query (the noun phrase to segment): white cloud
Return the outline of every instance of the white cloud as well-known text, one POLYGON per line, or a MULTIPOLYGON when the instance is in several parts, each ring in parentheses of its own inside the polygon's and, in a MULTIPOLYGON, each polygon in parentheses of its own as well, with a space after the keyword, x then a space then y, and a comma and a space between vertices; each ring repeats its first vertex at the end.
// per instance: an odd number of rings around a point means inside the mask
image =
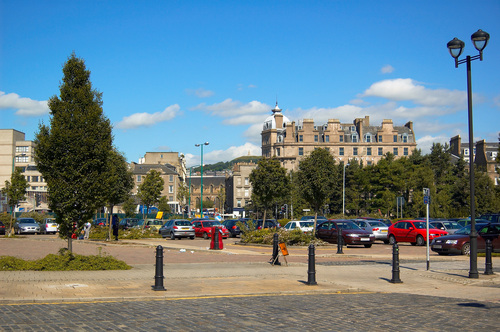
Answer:
POLYGON ((0 109, 14 109, 18 110, 15 113, 20 116, 25 116, 34 117, 41 116, 45 115, 49 113, 49 109, 46 101, 39 101, 33 100, 29 98, 21 98, 18 94, 12 93, 7 94, 0 90, 0 109))
POLYGON ((410 101, 418 105, 431 106, 439 106, 452 109, 455 111, 466 107, 467 96, 464 91, 441 89, 432 90, 418 84, 413 79, 400 79, 385 80, 372 84, 361 96, 368 96, 385 98, 394 101, 410 101))
POLYGON ((213 91, 204 89, 205 88, 199 88, 197 89, 187 89, 186 92, 190 95, 194 95, 198 97, 199 98, 207 98, 213 96, 215 93, 213 91))
MULTIPOLYGON (((222 161, 224 162, 232 160, 239 157, 251 155, 252 156, 261 156, 261 147, 248 142, 244 144, 239 146, 232 146, 225 150, 219 150, 209 151, 204 154, 204 164, 211 164, 216 163, 222 161)), ((200 164, 200 155, 185 154, 186 162, 187 167, 195 166, 200 164)))
POLYGON ((434 137, 429 135, 427 135, 422 137, 417 140, 417 148, 421 150, 423 154, 429 154, 431 150, 433 143, 439 143, 443 144, 447 143, 449 144, 450 137, 443 135, 434 137))
POLYGON ((153 113, 136 113, 129 116, 124 117, 121 121, 116 124, 116 128, 123 129, 131 129, 139 127, 148 127, 156 124, 160 122, 164 122, 173 119, 179 112, 180 108, 181 107, 177 104, 166 107, 165 111, 153 113))
POLYGON ((387 65, 381 68, 381 73, 385 74, 392 73, 394 71, 394 67, 391 66, 391 65, 387 65))
POLYGON ((253 124, 257 121, 263 122, 268 115, 269 117, 271 108, 269 105, 256 101, 252 101, 248 103, 244 104, 238 101, 234 101, 229 98, 220 103, 216 103, 211 105, 207 105, 204 103, 197 105, 193 110, 201 110, 209 113, 213 115, 225 118, 229 118, 223 122, 230 125, 240 125, 253 124))

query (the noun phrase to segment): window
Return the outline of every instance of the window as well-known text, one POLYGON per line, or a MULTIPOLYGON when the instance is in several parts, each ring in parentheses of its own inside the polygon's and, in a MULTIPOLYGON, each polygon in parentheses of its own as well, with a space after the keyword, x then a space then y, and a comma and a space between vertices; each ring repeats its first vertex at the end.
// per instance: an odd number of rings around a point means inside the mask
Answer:
POLYGON ((26 181, 28 182, 32 182, 30 180, 30 176, 26 176, 26 181))
POLYGON ((169 196, 169 201, 173 202, 171 201, 173 201, 173 196, 169 196))
POLYGON ((406 146, 404 149, 404 156, 408 156, 408 149, 406 146))
POLYGON ((352 142, 358 142, 358 138, 357 134, 354 134, 351 136, 352 142))
POLYGON ((344 149, 345 148, 341 147, 339 149, 339 155, 342 156, 344 155, 344 149))
POLYGON ((464 149, 464 155, 467 156, 469 155, 469 149, 464 149))
POLYGON ((329 142, 329 135, 325 135, 325 140, 323 141, 328 142, 329 142))
POLYGON ((369 166, 372 165, 372 161, 367 161, 367 165, 369 166))
POLYGON ((298 154, 299 156, 303 156, 303 148, 301 147, 299 147, 298 154))
POLYGON ((169 175, 169 181, 172 182, 173 182, 174 178, 174 176, 173 175, 169 175))
POLYGON ((397 142, 397 135, 394 135, 393 138, 393 142, 397 142))
POLYGON ((31 178, 31 182, 40 182, 38 180, 38 176, 32 176, 31 178))
POLYGON ((303 142, 303 135, 299 135, 299 142, 303 142))
POLYGON ((245 197, 249 197, 249 189, 245 189, 244 194, 245 197))
POLYGON ((141 175, 137 175, 137 182, 141 182, 141 175))
POLYGON ((169 188, 169 193, 173 193, 173 185, 170 185, 169 188))
POLYGON ((279 156, 280 156, 280 148, 277 148, 276 151, 276 155, 279 156))
POLYGON ((393 153, 396 157, 398 154, 398 148, 396 147, 394 148, 393 149, 393 153))
POLYGON ((344 137, 345 136, 341 135, 339 137, 339 142, 343 142, 344 141, 344 137))
POLYGON ((29 161, 29 157, 27 156, 16 156, 15 158, 15 162, 18 163, 28 163, 29 161))
POLYGON ((358 149, 359 148, 355 147, 353 149, 353 155, 356 156, 358 155, 358 149))
POLYGON ((249 177, 245 177, 244 181, 245 185, 249 185, 249 177))
POLYGON ((317 142, 318 142, 318 135, 314 135, 314 141, 317 142))
POLYGON ((383 155, 383 148, 379 147, 378 150, 378 155, 381 156, 383 155))
POLYGON ((369 147, 367 149, 367 155, 370 156, 372 155, 372 149, 373 148, 369 147))
POLYGON ((404 134, 402 137, 402 141, 405 143, 407 143, 408 142, 408 138, 407 134, 404 134))
POLYGON ((365 137, 365 140, 367 143, 371 143, 371 135, 369 134, 368 133, 365 137))
POLYGON ((241 200, 237 200, 237 207, 241 207, 241 200))
POLYGON ((378 142, 382 142, 382 135, 379 135, 378 138, 378 142))
POLYGON ((16 153, 27 153, 29 151, 29 147, 27 146, 16 146, 16 153))

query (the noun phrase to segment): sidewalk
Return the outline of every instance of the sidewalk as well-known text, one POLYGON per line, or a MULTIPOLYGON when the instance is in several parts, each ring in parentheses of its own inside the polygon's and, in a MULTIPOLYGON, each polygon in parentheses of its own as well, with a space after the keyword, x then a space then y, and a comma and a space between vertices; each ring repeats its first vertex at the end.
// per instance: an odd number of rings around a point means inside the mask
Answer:
MULTIPOLYGON (((416 260, 412 257, 400 257, 400 278, 403 283, 395 284, 389 282, 392 277, 392 268, 385 253, 383 258, 365 251, 366 255, 342 255, 343 261, 333 262, 327 258, 335 253, 333 248, 316 250, 316 286, 307 285, 308 276, 307 251, 292 249, 290 255, 302 255, 300 262, 292 262, 287 266, 271 266, 268 262, 272 248, 254 246, 226 245, 223 251, 211 251, 187 241, 166 241, 160 239, 129 241, 131 245, 161 246, 167 251, 191 255, 195 261, 188 263, 165 263, 163 284, 167 291, 153 291, 152 287, 155 283, 155 264, 134 264, 132 270, 122 271, 67 271, 63 272, 31 271, 0 271, 0 304, 59 302, 174 299, 210 296, 244 296, 312 293, 371 292, 404 293, 459 298, 470 300, 500 302, 500 259, 493 258, 495 275, 484 276, 484 258, 478 258, 479 279, 468 279, 469 261, 467 257, 453 257, 431 263, 430 270, 426 270, 426 260, 416 260), (218 257, 242 258, 225 262, 205 262, 201 260, 208 255, 223 255, 218 257), (257 262, 247 261, 248 257, 257 258, 257 262), (205 256, 197 255, 190 252, 203 252, 205 256)), ((129 244, 120 244, 124 251, 129 244)))

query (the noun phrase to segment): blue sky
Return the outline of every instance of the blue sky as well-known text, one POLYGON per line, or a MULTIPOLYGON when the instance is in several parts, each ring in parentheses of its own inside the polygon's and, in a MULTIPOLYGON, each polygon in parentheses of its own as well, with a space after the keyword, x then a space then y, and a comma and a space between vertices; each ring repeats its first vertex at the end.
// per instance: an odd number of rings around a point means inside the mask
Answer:
POLYGON ((456 69, 445 45, 456 36, 467 44, 463 55, 477 55, 469 36, 480 28, 492 36, 484 52, 484 60, 472 62, 472 84, 474 96, 474 140, 497 141, 500 127, 500 1, 364 1, 49 1, 0 0, 0 128, 18 130, 26 133, 26 139, 32 140, 40 122, 49 123, 49 111, 45 102, 53 95, 59 95, 63 64, 73 51, 86 62, 94 88, 102 92, 104 113, 113 123, 114 143, 129 161, 136 161, 148 151, 175 151, 185 154, 189 165, 200 164, 200 150, 194 144, 209 141, 210 145, 204 147, 204 163, 226 161, 242 155, 260 155, 260 134, 264 119, 270 115, 277 99, 285 115, 292 120, 311 118, 321 125, 331 118, 347 122, 368 115, 372 125, 380 125, 383 119, 392 119, 397 126, 413 120, 418 146, 426 154, 433 142, 448 143, 450 137, 460 134, 465 143, 468 139, 465 64, 456 69))

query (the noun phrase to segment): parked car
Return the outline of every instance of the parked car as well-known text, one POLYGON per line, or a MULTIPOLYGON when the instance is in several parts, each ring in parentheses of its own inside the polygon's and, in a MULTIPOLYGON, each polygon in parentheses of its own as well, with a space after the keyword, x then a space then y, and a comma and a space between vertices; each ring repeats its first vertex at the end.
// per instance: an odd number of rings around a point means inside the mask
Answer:
MULTIPOLYGON (((315 218, 315 216, 313 215, 309 215, 301 217, 300 221, 305 221, 314 220, 315 218)), ((317 222, 319 223, 328 220, 326 217, 322 216, 317 216, 317 222)))
POLYGON ((139 219, 135 218, 123 218, 119 223, 119 229, 123 229, 126 230, 133 227, 138 225, 139 223, 139 219))
POLYGON ((388 236, 388 230, 389 226, 383 222, 378 220, 372 219, 356 219, 352 221, 357 224, 360 228, 365 230, 370 231, 374 234, 375 238, 375 240, 380 240, 387 244, 389 243, 388 236))
MULTIPOLYGON (((471 226, 470 224, 450 235, 439 237, 433 240, 431 244, 431 250, 441 255, 455 254, 470 255, 470 238, 471 226)), ((480 235, 487 234, 497 235, 496 237, 492 242, 494 252, 500 252, 500 224, 486 223, 476 223, 475 227, 478 233, 477 244, 478 252, 485 252, 485 239, 480 235)))
POLYGON ((229 232, 225 226, 224 226, 219 222, 214 220, 204 219, 193 219, 191 222, 195 231, 195 236, 198 237, 202 237, 206 239, 211 238, 212 234, 212 227, 219 227, 222 232, 222 236, 223 238, 227 238, 229 236, 229 232))
MULTIPOLYGON (((470 218, 466 218, 462 219, 460 219, 456 222, 461 226, 464 227, 470 224, 471 220, 470 218)), ((490 221, 486 219, 476 218, 475 217, 475 222, 478 223, 489 223, 490 221)))
POLYGON ((0 234, 5 235, 6 230, 5 232, 5 230, 6 228, 4 224, 0 221, 0 234))
POLYGON ((455 233, 457 231, 463 227, 456 221, 442 220, 438 220, 440 221, 433 221, 429 223, 429 224, 438 229, 444 230, 451 234, 455 233))
POLYGON ((230 219, 222 222, 222 223, 228 230, 231 238, 232 237, 236 237, 240 235, 242 231, 238 225, 239 221, 240 222, 245 225, 246 225, 246 221, 237 219, 230 219))
POLYGON ((380 218, 368 217, 361 217, 357 219, 369 220, 376 221, 380 221, 388 226, 392 225, 392 221, 389 219, 380 218))
POLYGON ((500 213, 487 213, 489 214, 484 214, 480 216, 480 219, 487 220, 492 223, 500 223, 500 213))
MULTIPOLYGON (((266 219, 264 226, 264 228, 279 228, 281 227, 279 223, 274 219, 266 219)), ((262 219, 257 219, 259 220, 254 220, 254 223, 255 229, 262 229, 263 221, 262 219)))
POLYGON ((144 220, 140 220, 135 227, 140 228, 144 227, 145 228, 149 228, 155 231, 155 232, 160 230, 160 229, 164 223, 162 220, 158 219, 148 219, 144 220))
POLYGON ((312 232, 314 228, 314 221, 289 221, 284 227, 285 230, 289 231, 293 230, 298 229, 305 233, 312 233, 312 232))
POLYGON ((177 238, 181 239, 183 237, 188 237, 194 240, 195 236, 195 231, 190 221, 183 219, 173 219, 165 222, 165 224, 159 228, 159 234, 164 238, 168 236, 173 240, 177 238))
POLYGON ((19 234, 19 235, 24 233, 29 234, 39 234, 40 232, 40 225, 32 218, 18 218, 15 224, 14 225, 14 229, 15 233, 19 234))
POLYGON ((92 221, 92 225, 97 226, 102 226, 106 225, 107 221, 107 219, 105 218, 97 218, 92 221))
MULTIPOLYGON (((421 246, 425 245, 427 237, 426 231, 427 227, 426 222, 418 220, 401 220, 390 226, 388 230, 389 242, 391 244, 398 242, 409 242, 413 245, 417 245, 421 246)), ((429 235, 430 241, 440 236, 448 235, 448 232, 434 228, 430 225, 429 231, 429 235)))
POLYGON ((363 230, 353 222, 348 220, 328 220, 323 222, 317 226, 316 235, 318 238, 331 243, 338 243, 338 228, 340 228, 343 243, 347 245, 363 245, 367 248, 371 247, 375 240, 375 237, 371 231, 363 230))
POLYGON ((42 223, 40 227, 40 229, 41 233, 45 234, 52 233, 54 234, 58 232, 58 228, 59 226, 56 222, 55 218, 45 218, 42 223))

